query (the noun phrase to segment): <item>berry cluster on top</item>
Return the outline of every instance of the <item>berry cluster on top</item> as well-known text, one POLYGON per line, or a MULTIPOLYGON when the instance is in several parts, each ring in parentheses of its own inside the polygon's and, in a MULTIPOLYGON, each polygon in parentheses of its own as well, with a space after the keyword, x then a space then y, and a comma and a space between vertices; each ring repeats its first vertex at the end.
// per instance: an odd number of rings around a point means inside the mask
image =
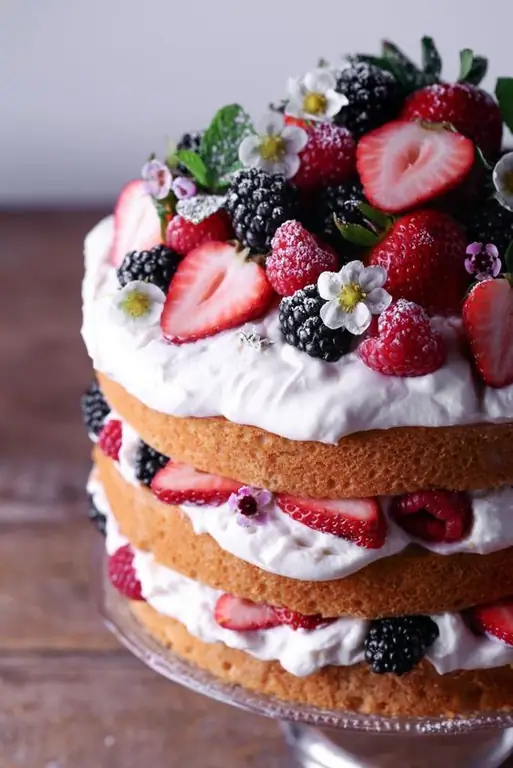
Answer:
POLYGON ((279 321, 284 341, 309 355, 331 363, 356 350, 364 364, 384 375, 421 376, 439 369, 446 357, 445 345, 432 316, 462 316, 466 344, 485 383, 496 388, 513 383, 513 347, 509 342, 513 319, 513 154, 502 151, 503 125, 513 123, 513 78, 499 78, 495 99, 478 86, 487 71, 487 61, 466 49, 460 53, 461 71, 458 83, 441 81, 441 59, 431 38, 422 38, 423 68, 416 67, 392 42, 384 41, 380 56, 350 55, 339 68, 323 62, 303 77, 289 79, 287 97, 255 126, 239 104, 222 108, 203 132, 184 135, 162 163, 153 154, 143 168, 141 179, 125 186, 115 210, 115 236, 110 258, 118 270, 120 290, 113 303, 112 318, 131 327, 159 322, 165 339, 174 344, 190 343, 259 318, 279 304, 279 321))

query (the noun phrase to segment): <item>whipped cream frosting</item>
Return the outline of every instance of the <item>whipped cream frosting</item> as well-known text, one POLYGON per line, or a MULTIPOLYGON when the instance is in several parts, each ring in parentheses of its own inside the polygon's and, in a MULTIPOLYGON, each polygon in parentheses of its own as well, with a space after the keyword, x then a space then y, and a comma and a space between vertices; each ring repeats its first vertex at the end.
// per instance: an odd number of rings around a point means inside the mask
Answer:
POLYGON ((109 314, 109 295, 118 290, 115 268, 108 262, 113 233, 113 217, 107 217, 86 236, 85 247, 86 271, 83 286, 83 337, 95 368, 115 380, 149 407, 167 414, 185 417, 223 416, 233 422, 256 426, 293 440, 311 440, 334 444, 343 436, 354 432, 403 426, 421 426, 438 427, 487 421, 498 422, 513 418, 513 385, 496 391, 481 387, 473 377, 470 364, 460 351, 457 341, 459 330, 458 321, 437 319, 435 323, 446 339, 449 351, 446 365, 433 373, 419 377, 405 378, 384 376, 367 368, 354 351, 333 364, 312 358, 283 341, 279 327, 277 309, 258 322, 242 328, 258 333, 274 343, 259 351, 241 342, 238 328, 192 343, 173 345, 164 340, 159 325, 132 332, 115 324, 109 314))
MULTIPOLYGON (((368 621, 354 618, 341 618, 330 624, 311 631, 282 626, 266 630, 239 632, 219 627, 214 618, 215 605, 222 592, 190 579, 157 563, 151 553, 134 550, 134 566, 145 599, 157 612, 175 619, 185 625, 190 634, 208 643, 220 642, 266 661, 277 660, 286 671, 299 677, 308 675, 328 665, 346 666, 364 661, 364 640, 368 627, 368 621)), ((483 669, 513 664, 513 648, 492 637, 474 635, 468 628, 459 614, 445 614, 432 616, 439 629, 439 637, 426 653, 426 657, 440 674, 467 669, 483 669)), ((109 555, 129 541, 120 533, 116 520, 110 510, 103 488, 93 473, 87 486, 97 508, 107 517, 106 549, 109 555)))
MULTIPOLYGON (((390 503, 390 497, 380 497, 379 502, 388 520, 388 531, 385 543, 380 549, 368 549, 339 537, 312 529, 290 517, 274 503, 270 507, 266 524, 241 527, 237 522, 237 516, 227 503, 217 506, 184 504, 180 508, 190 520, 196 534, 209 534, 223 550, 268 572, 300 580, 322 581, 342 578, 361 569, 376 560, 396 554, 412 543, 416 543, 433 552, 447 555, 459 552, 486 554, 513 546, 513 487, 507 486, 497 490, 469 492, 473 515, 473 525, 467 537, 461 541, 449 544, 432 544, 418 540, 403 531, 387 514, 390 503)), ((135 472, 135 455, 139 438, 133 428, 123 421, 121 448, 117 468, 129 484, 139 485, 135 472)), ((120 418, 113 411, 108 418, 120 418)))

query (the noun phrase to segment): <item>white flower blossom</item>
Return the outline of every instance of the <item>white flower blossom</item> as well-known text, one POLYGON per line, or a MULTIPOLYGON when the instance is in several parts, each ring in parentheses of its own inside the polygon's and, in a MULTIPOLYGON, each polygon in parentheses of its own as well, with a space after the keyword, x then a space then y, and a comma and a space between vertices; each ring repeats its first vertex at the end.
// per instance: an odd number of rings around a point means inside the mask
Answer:
POLYGON ((257 127, 257 133, 245 137, 239 147, 239 158, 244 167, 255 167, 272 174, 282 174, 287 178, 291 178, 297 173, 300 163, 298 155, 308 142, 308 133, 298 126, 286 125, 282 114, 270 112, 257 127))
POLYGON ((387 278, 387 272, 383 267, 377 266, 365 267, 361 261, 353 261, 343 266, 339 272, 324 272, 319 276, 317 285, 320 296, 328 302, 322 306, 320 313, 321 319, 328 328, 335 329, 344 328, 354 335, 360 335, 364 333, 371 323, 372 315, 380 315, 390 304, 393 298, 383 287, 387 278))
POLYGON ((131 330, 146 329, 151 328, 159 322, 166 298, 164 292, 154 284, 143 281, 137 280, 129 283, 112 296, 109 308, 109 318, 117 325, 131 330))
POLYGON ((496 197, 500 204, 509 211, 513 211, 513 152, 509 152, 500 159, 495 166, 493 172, 493 181, 496 192, 496 197))
POLYGON ((346 96, 336 91, 336 77, 332 69, 321 67, 309 72, 302 78, 290 78, 288 82, 288 90, 289 98, 286 108, 286 113, 298 117, 311 120, 328 120, 334 117, 342 108, 348 104, 348 100, 346 96))

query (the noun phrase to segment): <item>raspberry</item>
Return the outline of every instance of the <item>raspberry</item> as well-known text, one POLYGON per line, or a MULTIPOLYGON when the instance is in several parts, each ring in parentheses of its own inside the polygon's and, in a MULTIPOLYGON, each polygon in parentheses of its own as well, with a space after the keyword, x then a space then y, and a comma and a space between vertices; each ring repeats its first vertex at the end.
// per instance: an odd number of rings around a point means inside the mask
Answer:
POLYGON ((422 491, 403 495, 394 499, 391 509, 391 514, 396 523, 408 533, 425 541, 435 543, 450 543, 462 540, 468 533, 472 523, 472 508, 466 493, 443 491, 422 491))
POLYGON ((356 145, 349 131, 332 123, 320 123, 309 130, 309 138, 306 146, 299 155, 301 163, 298 171, 291 181, 300 189, 309 191, 317 188, 340 183, 350 178, 354 175, 356 167, 356 145))
POLYGON ((191 222, 178 215, 174 216, 168 224, 166 238, 167 246, 180 255, 184 256, 198 246, 209 241, 227 241, 233 234, 227 215, 224 211, 219 211, 197 224, 191 222))
POLYGON ((108 558, 107 568, 110 581, 113 586, 122 594, 131 600, 144 601, 141 589, 141 584, 136 575, 133 564, 134 553, 129 543, 120 548, 108 558))
POLYGON ((359 348, 360 357, 368 367, 383 374, 404 377, 425 375, 439 369, 445 360, 445 346, 441 335, 433 330, 428 315, 420 306, 401 298, 382 313, 378 322, 378 337, 364 339, 359 348))
POLYGON ((98 444, 102 451, 113 460, 118 461, 122 438, 122 425, 120 421, 115 419, 113 419, 106 422, 99 435, 98 444))
POLYGON ((281 225, 276 232, 271 244, 272 250, 266 262, 266 271, 269 281, 276 292, 282 296, 288 296, 305 287, 316 282, 320 274, 325 271, 336 271, 338 267, 338 258, 333 252, 322 249, 317 243, 314 237, 297 220, 290 220, 281 225))

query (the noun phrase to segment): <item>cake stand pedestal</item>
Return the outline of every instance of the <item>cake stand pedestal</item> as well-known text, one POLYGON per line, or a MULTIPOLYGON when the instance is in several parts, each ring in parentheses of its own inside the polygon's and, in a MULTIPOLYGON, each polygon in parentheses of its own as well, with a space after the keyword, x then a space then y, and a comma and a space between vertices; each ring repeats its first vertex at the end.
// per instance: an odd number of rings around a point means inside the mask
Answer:
POLYGON ((279 720, 286 740, 297 762, 304 768, 431 768, 498 768, 513 752, 513 714, 490 713, 479 717, 435 718, 386 717, 368 716, 287 703, 224 683, 210 674, 188 663, 160 644, 139 624, 130 611, 128 602, 104 578, 102 594, 101 611, 107 626, 131 652, 159 674, 196 692, 254 713, 279 720))

